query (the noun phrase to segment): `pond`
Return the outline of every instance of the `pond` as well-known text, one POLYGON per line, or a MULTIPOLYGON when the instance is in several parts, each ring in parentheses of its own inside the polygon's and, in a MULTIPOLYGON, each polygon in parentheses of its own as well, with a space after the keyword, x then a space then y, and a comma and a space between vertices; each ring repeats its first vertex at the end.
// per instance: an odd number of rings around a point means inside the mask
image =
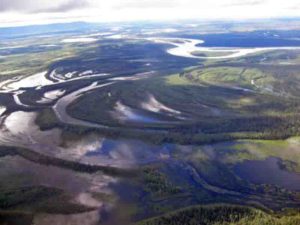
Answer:
POLYGON ((239 177, 255 184, 267 184, 276 185, 287 189, 296 191, 300 190, 300 174, 295 173, 288 171, 284 169, 280 165, 280 159, 271 157, 264 160, 248 160, 238 164, 234 167, 234 171, 239 177))

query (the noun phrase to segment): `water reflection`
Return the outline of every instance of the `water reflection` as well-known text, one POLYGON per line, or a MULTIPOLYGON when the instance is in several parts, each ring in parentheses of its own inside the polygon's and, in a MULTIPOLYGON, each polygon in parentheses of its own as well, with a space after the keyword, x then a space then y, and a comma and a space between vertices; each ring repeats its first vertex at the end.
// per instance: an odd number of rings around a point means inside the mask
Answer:
POLYGON ((131 166, 145 164, 153 162, 170 158, 172 151, 174 151, 177 145, 169 144, 164 144, 160 145, 150 144, 140 141, 136 140, 121 140, 105 139, 102 144, 99 148, 92 151, 86 152, 84 159, 90 162, 96 162, 102 164, 106 162, 108 164, 116 164, 124 166, 131 166))
POLYGON ((281 161, 277 158, 271 157, 264 160, 248 160, 238 164, 235 166, 234 170, 237 175, 242 178, 256 184, 269 184, 276 185, 292 190, 300 190, 300 174, 290 172, 284 169, 280 165, 281 161))

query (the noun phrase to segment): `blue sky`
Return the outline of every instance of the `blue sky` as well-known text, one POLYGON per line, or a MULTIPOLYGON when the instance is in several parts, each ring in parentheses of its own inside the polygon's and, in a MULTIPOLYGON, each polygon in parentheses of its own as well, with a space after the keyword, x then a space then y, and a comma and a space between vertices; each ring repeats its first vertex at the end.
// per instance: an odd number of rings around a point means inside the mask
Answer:
POLYGON ((0 26, 8 26, 47 23, 60 22, 81 21, 102 22, 121 21, 144 20, 163 20, 186 19, 242 19, 263 18, 286 17, 296 17, 300 16, 300 0, 25 0, 0 0, 0 26))

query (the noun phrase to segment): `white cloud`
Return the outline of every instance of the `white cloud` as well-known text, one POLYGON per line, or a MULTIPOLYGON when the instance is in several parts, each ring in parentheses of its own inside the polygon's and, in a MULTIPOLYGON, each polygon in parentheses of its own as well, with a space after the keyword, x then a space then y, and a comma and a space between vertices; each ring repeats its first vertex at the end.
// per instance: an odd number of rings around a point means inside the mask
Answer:
POLYGON ((85 0, 54 0, 56 1, 50 0, 45 0, 41 1, 37 0, 1 0, 0 5, 0 12, 20 12, 27 13, 48 12, 62 12, 67 11, 78 8, 87 6, 89 5, 89 1, 85 0))
POLYGON ((74 21, 82 20, 89 21, 101 21, 105 22, 114 21, 143 20, 158 20, 191 19, 199 18, 200 19, 218 19, 222 18, 235 19, 260 18, 300 16, 299 5, 299 0, 204 0, 54 0, 26 0, 1 0, 0 5, 0 26, 16 24, 47 23, 53 22, 74 21))

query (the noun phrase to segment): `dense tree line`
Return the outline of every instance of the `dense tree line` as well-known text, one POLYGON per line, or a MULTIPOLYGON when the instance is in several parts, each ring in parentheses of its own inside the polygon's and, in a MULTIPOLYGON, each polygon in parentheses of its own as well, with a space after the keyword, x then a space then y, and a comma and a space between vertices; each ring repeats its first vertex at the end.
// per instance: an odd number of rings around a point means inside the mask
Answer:
POLYGON ((299 214, 293 215, 283 215, 279 216, 270 214, 259 210, 247 207, 227 205, 220 205, 218 206, 197 206, 184 209, 173 212, 162 216, 147 220, 137 223, 137 225, 296 225, 300 224, 300 218, 299 214))
POLYGON ((50 156, 44 155, 35 151, 32 151, 28 149, 17 147, 10 147, 0 146, 0 148, 1 156, 10 155, 18 155, 30 161, 41 164, 55 166, 72 170, 85 173, 94 173, 100 171, 108 175, 115 176, 120 176, 124 177, 133 176, 137 175, 137 172, 132 170, 121 169, 114 167, 97 165, 83 164, 78 162, 65 160, 64 159, 56 158, 50 156))

